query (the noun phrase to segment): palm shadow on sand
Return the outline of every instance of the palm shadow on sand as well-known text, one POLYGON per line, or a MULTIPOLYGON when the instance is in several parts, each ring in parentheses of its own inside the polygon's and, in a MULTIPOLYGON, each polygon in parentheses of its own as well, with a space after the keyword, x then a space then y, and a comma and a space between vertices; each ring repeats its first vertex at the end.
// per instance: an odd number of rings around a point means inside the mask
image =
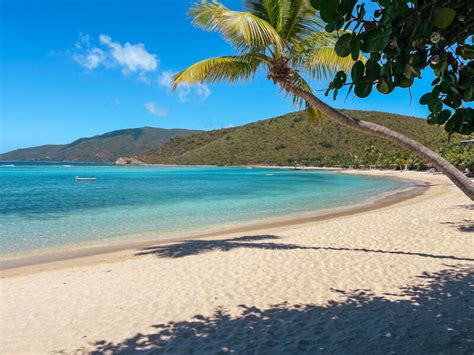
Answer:
POLYGON ((388 250, 361 248, 331 247, 329 246, 306 246, 294 244, 280 243, 274 242, 281 238, 274 235, 256 235, 252 236, 247 236, 225 239, 207 240, 203 239, 187 240, 167 245, 159 245, 146 248, 135 254, 136 256, 151 255, 164 258, 179 258, 193 255, 197 255, 217 250, 222 251, 228 251, 240 248, 256 249, 279 250, 306 250, 323 251, 346 252, 355 252, 385 254, 403 255, 441 259, 460 261, 474 261, 474 258, 465 258, 448 255, 440 255, 418 252, 414 252, 395 250, 388 250))
POLYGON ((474 350, 474 299, 473 295, 474 267, 466 265, 446 265, 446 269, 436 273, 419 275, 419 285, 401 288, 395 300, 374 294, 371 290, 333 291, 341 296, 342 302, 332 301, 324 306, 310 304, 292 305, 285 303, 263 309, 241 305, 242 313, 233 318, 223 309, 217 309, 212 316, 196 315, 192 320, 152 325, 155 331, 150 334, 138 334, 119 343, 114 343, 104 340, 93 342, 94 354, 113 353, 123 354, 134 353, 161 353, 212 354, 232 352, 238 354, 291 354, 300 353, 323 354, 384 354, 388 353, 437 354, 472 354, 474 350))

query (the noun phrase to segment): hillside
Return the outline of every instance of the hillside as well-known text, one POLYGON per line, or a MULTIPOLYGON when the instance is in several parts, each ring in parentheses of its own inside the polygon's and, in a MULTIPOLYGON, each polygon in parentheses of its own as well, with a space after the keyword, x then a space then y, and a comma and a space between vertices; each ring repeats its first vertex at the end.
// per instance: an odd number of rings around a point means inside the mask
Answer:
POLYGON ((197 132, 197 131, 181 129, 164 129, 160 128, 144 127, 145 128, 126 129, 114 131, 92 137, 79 139, 69 144, 63 145, 46 145, 30 148, 20 149, 2 154, 0 154, 0 160, 7 161, 58 161, 81 162, 113 162, 119 157, 139 154, 152 148, 157 147, 172 138, 197 132))
MULTIPOLYGON (((389 166, 395 164, 421 164, 420 160, 405 150, 387 141, 357 132, 325 119, 322 128, 315 128, 307 121, 301 111, 237 127, 197 133, 184 137, 177 137, 157 148, 138 155, 137 158, 147 163, 176 164, 185 164, 238 165, 261 164, 278 165, 299 164, 315 166, 358 165, 370 165, 389 166)), ((380 112, 348 111, 355 117, 384 125, 402 133, 438 151, 448 148, 448 137, 441 128, 428 125, 424 120, 410 117, 380 112)), ((456 147, 461 136, 452 136, 451 147, 456 147)), ((464 163, 456 164, 462 168, 464 163)))

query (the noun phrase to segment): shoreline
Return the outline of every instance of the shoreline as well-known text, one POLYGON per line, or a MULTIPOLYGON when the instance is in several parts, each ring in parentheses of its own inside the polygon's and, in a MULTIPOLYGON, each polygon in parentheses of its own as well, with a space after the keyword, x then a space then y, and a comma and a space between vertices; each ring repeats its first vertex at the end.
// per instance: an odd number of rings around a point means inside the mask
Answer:
POLYGON ((118 260, 134 251, 153 246, 164 245, 189 240, 222 237, 228 237, 242 233, 259 232, 265 230, 270 231, 298 227, 308 224, 325 221, 358 214, 388 207, 419 197, 427 193, 433 187, 426 180, 409 177, 397 176, 401 172, 381 170, 377 171, 371 170, 364 171, 357 169, 346 170, 338 169, 337 173, 358 175, 388 179, 398 179, 410 183, 410 187, 400 191, 396 191, 370 201, 345 207, 340 207, 325 211, 301 215, 277 217, 251 222, 234 224, 230 227, 217 228, 206 231, 186 234, 165 239, 150 238, 136 241, 132 240, 112 241, 107 243, 89 246, 72 246, 38 253, 32 252, 23 255, 8 257, 4 260, 0 260, 0 275, 4 277, 53 269, 60 269, 71 266, 88 264, 94 264, 98 262, 118 260))

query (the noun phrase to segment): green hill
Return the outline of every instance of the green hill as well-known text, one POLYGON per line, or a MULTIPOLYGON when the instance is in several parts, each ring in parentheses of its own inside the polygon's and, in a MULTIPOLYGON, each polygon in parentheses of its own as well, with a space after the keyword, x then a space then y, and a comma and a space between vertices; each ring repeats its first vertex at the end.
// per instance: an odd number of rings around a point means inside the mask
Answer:
POLYGON ((0 160, 7 161, 58 161, 81 162, 112 162, 121 156, 127 156, 139 154, 152 148, 156 147, 173 138, 197 132, 197 131, 181 129, 164 129, 160 128, 144 127, 145 128, 126 129, 114 131, 92 137, 79 139, 69 144, 63 145, 46 145, 12 151, 0 155, 0 160))
MULTIPOLYGON (((138 159, 148 163, 166 164, 241 165, 261 164, 270 165, 279 165, 300 164, 314 166, 376 165, 385 167, 397 164, 423 165, 420 159, 390 142, 357 132, 333 122, 329 119, 325 119, 322 128, 316 128, 309 123, 301 112, 295 112, 278 117, 257 122, 238 127, 196 133, 188 136, 174 138, 157 148, 138 155, 138 159)), ((465 157, 456 163, 460 168, 464 168, 472 153, 472 147, 459 148, 458 142, 462 136, 453 136, 449 144, 447 134, 440 128, 429 125, 422 119, 380 112, 348 111, 354 117, 378 123, 400 132, 436 150, 462 150, 455 154, 454 160, 459 159, 459 155, 465 157)))

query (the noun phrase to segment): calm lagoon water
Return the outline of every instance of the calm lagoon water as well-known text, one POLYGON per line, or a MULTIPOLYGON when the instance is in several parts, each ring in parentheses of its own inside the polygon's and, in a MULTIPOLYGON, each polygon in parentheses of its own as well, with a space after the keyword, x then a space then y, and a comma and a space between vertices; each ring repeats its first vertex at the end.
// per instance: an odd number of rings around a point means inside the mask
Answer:
POLYGON ((165 238, 181 233, 194 232, 237 223, 261 220, 284 215, 313 212, 360 203, 390 192, 408 187, 406 182, 338 174, 331 172, 261 168, 175 167, 117 167, 109 165, 66 164, 38 164, 0 163, 0 253, 24 252, 54 247, 121 239, 130 239, 132 235, 165 238), (96 182, 75 182, 75 176, 97 177, 96 182))

